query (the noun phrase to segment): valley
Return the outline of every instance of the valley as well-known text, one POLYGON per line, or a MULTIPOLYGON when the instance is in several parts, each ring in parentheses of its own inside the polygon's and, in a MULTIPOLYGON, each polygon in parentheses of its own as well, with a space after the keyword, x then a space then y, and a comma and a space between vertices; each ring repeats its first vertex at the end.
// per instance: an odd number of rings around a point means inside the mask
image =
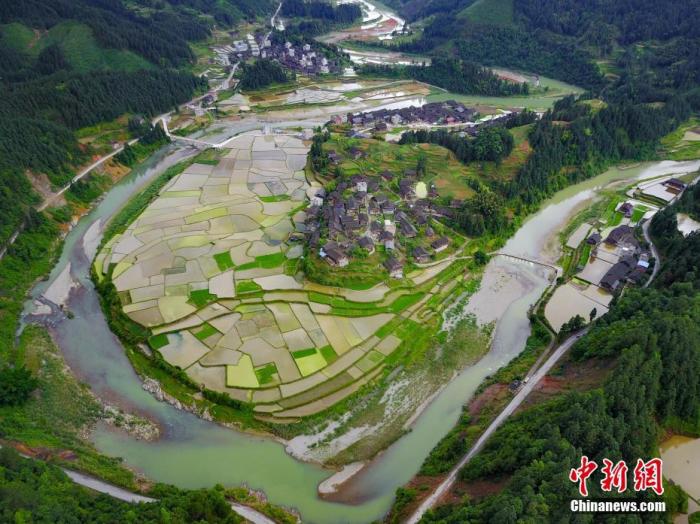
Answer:
MULTIPOLYGON (((95 154, 80 174, 37 209, 55 216, 77 189, 96 194, 72 210, 53 259, 42 259, 49 276, 30 285, 15 338, 48 333, 74 376, 104 402, 142 422, 156 437, 142 438, 137 429, 92 416, 80 462, 87 473, 111 472, 109 481, 135 490, 131 474, 94 461, 91 454, 117 458, 144 483, 167 483, 184 490, 242 487, 233 510, 249 520, 271 518, 280 506, 310 523, 430 520, 464 502, 469 512, 487 498, 459 499, 492 449, 487 443, 474 464, 462 459, 484 433, 496 441, 549 393, 543 385, 578 358, 627 298, 672 280, 660 258, 676 256, 681 244, 660 245, 657 214, 673 208, 678 234, 693 242, 700 218, 681 195, 692 190, 700 167, 695 151, 697 119, 685 106, 673 113, 673 105, 607 109, 606 95, 493 61, 471 69, 460 61, 453 93, 418 70, 446 66, 434 52, 414 52, 404 43, 425 37, 430 18, 413 25, 386 5, 360 0, 361 20, 328 23, 330 32, 300 37, 298 27, 314 17, 285 15, 282 2, 268 13, 197 41, 189 67, 203 76, 146 115, 80 129, 84 150, 95 154), (250 65, 261 62, 267 39, 284 71, 259 69, 252 85, 250 65), (121 172, 97 191, 92 185, 119 161, 121 172), (512 397, 525 402, 501 415, 502 428, 489 427, 512 397), (615 280, 611 269, 628 264, 615 280), (559 347, 556 358, 536 371, 559 347), (302 53, 304 63, 286 60, 302 53), (437 460, 440 471, 425 472, 437 460), (572 355, 555 362, 570 346, 572 355)), ((672 464, 670 476, 685 488, 692 483, 676 456, 694 444, 674 436, 662 451, 672 464)), ((82 66, 73 48, 70 63, 87 72, 113 61, 138 69, 141 55, 94 55, 82 66)), ((55 26, 44 39, 74 39, 95 46, 81 27, 55 26)), ((3 445, 20 443, 28 429, 3 425, 3 445)), ((20 231, 5 248, 11 264, 24 237, 20 231)), ((465 17, 484 17, 480 0, 465 11, 465 17)), ((15 25, 10 33, 17 43, 30 37, 15 25)), ((672 413, 663 423, 690 431, 672 413)), ((169 72, 168 82, 190 82, 169 72)))

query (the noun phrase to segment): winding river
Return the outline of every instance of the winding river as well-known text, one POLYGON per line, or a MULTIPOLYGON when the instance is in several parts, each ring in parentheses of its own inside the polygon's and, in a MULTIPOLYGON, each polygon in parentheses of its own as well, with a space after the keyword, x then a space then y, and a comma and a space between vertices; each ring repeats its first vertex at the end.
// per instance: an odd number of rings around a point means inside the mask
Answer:
MULTIPOLYGON (((109 191, 104 198, 67 236, 60 259, 47 281, 39 283, 30 293, 34 300, 68 272, 77 284, 68 296, 67 305, 75 318, 55 318, 50 329, 73 372, 103 398, 157 421, 163 429, 161 439, 156 442, 140 441, 126 434, 98 426, 93 436, 96 447, 105 454, 122 457, 126 464, 155 480, 174 484, 184 488, 211 486, 217 483, 229 486, 245 484, 254 489, 263 490, 271 502, 298 509, 306 523, 365 523, 382 516, 391 504, 396 488, 408 481, 417 471, 428 452, 455 423, 463 405, 486 376, 518 354, 523 349, 529 330, 526 313, 549 283, 547 269, 498 257, 487 266, 482 289, 472 297, 469 307, 498 319, 491 350, 481 361, 465 370, 449 383, 419 417, 410 431, 343 487, 342 495, 354 504, 324 501, 317 497, 317 485, 332 473, 318 466, 298 461, 287 454, 282 444, 270 439, 237 432, 200 419, 156 400, 143 389, 118 340, 110 331, 101 312, 97 296, 89 278, 90 264, 104 225, 130 198, 166 168, 195 153, 192 149, 167 146, 109 191), (494 302, 504 305, 494 310, 494 302)), ((555 262, 558 253, 553 239, 571 214, 601 188, 617 181, 694 171, 700 167, 700 162, 659 162, 624 170, 614 169, 559 193, 523 225, 502 251, 555 262)), ((34 301, 28 300, 26 310, 31 311, 34 301)))
MULTIPOLYGON (((283 444, 272 439, 236 432, 159 402, 143 389, 117 338, 110 331, 100 309, 98 297, 90 280, 90 266, 105 223, 135 194, 168 167, 195 154, 196 150, 170 145, 161 150, 114 187, 67 235, 60 258, 47 281, 35 285, 24 311, 32 312, 34 300, 68 276, 76 283, 65 304, 75 317, 53 316, 49 328, 73 372, 103 399, 158 422, 162 429, 158 442, 146 442, 99 425, 93 435, 94 446, 107 455, 122 457, 125 463, 152 479, 186 488, 210 487, 217 483, 229 486, 243 485, 264 492, 272 503, 298 509, 306 523, 365 523, 381 517, 390 508, 396 488, 407 482, 417 472, 426 455, 458 420, 463 404, 467 402, 484 378, 521 352, 530 330, 526 312, 550 283, 551 271, 542 266, 495 257, 486 268, 481 289, 471 299, 467 308, 485 323, 497 319, 491 351, 479 362, 458 374, 417 418, 410 431, 342 487, 337 499, 352 503, 332 502, 318 498, 316 487, 333 473, 319 466, 298 461, 286 453, 283 444)), ((526 221, 501 252, 554 263, 558 257, 557 232, 564 226, 569 216, 600 189, 618 181, 692 171, 700 168, 700 162, 660 162, 623 170, 617 168, 563 191, 542 205, 542 210, 526 221)), ((251 117, 235 123, 214 126, 201 137, 214 143, 265 124, 265 118, 251 117)), ((275 127, 315 127, 328 119, 326 115, 309 114, 274 123, 275 127)))

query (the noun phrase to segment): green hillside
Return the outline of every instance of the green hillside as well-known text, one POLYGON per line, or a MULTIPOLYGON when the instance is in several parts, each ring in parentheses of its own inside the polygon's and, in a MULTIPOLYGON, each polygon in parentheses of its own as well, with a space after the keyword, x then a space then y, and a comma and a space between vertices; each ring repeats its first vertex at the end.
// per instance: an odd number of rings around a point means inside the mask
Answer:
POLYGON ((513 0, 478 0, 465 8, 459 13, 458 17, 466 19, 477 24, 502 25, 511 25, 513 22, 513 0))
POLYGON ((100 47, 94 37, 92 29, 82 23, 71 21, 65 21, 44 32, 36 31, 20 23, 12 23, 0 27, 0 32, 3 44, 21 53, 32 60, 36 60, 41 51, 54 44, 59 46, 72 71, 79 72, 86 72, 94 70, 115 70, 132 71, 140 69, 148 69, 154 67, 149 61, 129 51, 100 47))

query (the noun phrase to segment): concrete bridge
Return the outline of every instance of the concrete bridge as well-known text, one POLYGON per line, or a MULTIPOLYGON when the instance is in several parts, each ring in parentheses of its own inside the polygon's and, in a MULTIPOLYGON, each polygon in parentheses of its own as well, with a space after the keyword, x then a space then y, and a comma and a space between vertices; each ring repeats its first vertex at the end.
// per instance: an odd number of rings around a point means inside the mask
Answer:
POLYGON ((172 141, 186 144, 202 150, 210 148, 220 149, 227 141, 216 144, 197 139, 175 135, 170 132, 168 126, 168 118, 164 115, 158 120, 161 124, 166 134, 172 141))
POLYGON ((532 258, 517 255, 513 255, 508 253, 497 252, 493 252, 488 255, 493 257, 498 256, 504 257, 512 260, 529 263, 542 266, 547 268, 556 272, 557 278, 563 275, 563 269, 559 266, 546 262, 532 258))

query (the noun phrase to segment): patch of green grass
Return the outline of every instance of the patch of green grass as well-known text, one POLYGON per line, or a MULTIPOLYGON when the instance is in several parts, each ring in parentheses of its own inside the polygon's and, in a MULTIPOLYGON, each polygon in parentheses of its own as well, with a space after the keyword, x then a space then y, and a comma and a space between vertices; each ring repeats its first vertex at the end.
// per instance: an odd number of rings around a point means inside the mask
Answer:
POLYGON ((330 345, 326 345, 319 350, 321 354, 328 364, 329 364, 336 360, 338 356, 334 349, 330 345))
POLYGON ((169 341, 167 335, 163 333, 151 336, 148 340, 149 345, 153 350, 157 350, 168 345, 169 341))
POLYGON ((19 406, 0 406, 0 434, 4 440, 11 442, 21 442, 31 447, 42 448, 53 462, 97 476, 107 481, 134 490, 136 486, 134 474, 120 464, 120 459, 107 457, 99 454, 90 442, 81 438, 80 433, 84 427, 90 426, 99 420, 102 409, 87 387, 77 381, 67 368, 60 352, 45 329, 35 325, 28 325, 21 335, 15 362, 24 364, 35 375, 41 378, 36 394, 31 396, 28 401, 19 406), (76 458, 69 461, 62 460, 59 454, 67 450, 75 452, 76 458))
POLYGON ((290 276, 296 275, 299 270, 300 265, 300 261, 299 257, 294 259, 287 259, 284 264, 284 274, 290 276))
POLYGON ((399 297, 389 306, 389 310, 394 313, 399 313, 419 302, 426 294, 423 292, 416 293, 407 295, 403 295, 399 297))
POLYGON ((300 350, 292 352, 292 354, 293 358, 297 359, 305 357, 316 354, 316 348, 308 348, 306 349, 300 350))
POLYGON ((391 319, 388 323, 378 329, 375 334, 380 339, 385 337, 391 333, 402 323, 403 319, 399 317, 394 317, 396 318, 391 319))
POLYGON ((634 223, 638 223, 642 218, 646 212, 646 209, 642 209, 639 207, 635 207, 632 216, 630 220, 634 223))
POLYGON ((286 262, 286 256, 282 253, 274 253, 272 254, 264 255, 256 257, 254 261, 240 265, 235 269, 240 270, 244 270, 257 268, 270 269, 278 267, 286 262))
POLYGON ((285 201, 290 200, 291 196, 287 194, 280 194, 282 195, 263 196, 259 197, 261 201, 267 203, 271 203, 285 201))
POLYGON ((189 298, 189 302, 195 306, 195 307, 200 308, 216 300, 217 296, 208 292, 207 288, 202 290, 194 290, 190 292, 189 298))
POLYGON ((584 267, 587 263, 590 256, 592 246, 590 244, 586 243, 585 243, 581 251, 581 253, 579 257, 578 264, 579 267, 584 267))
POLYGON ((208 323, 205 323, 200 330, 194 333, 195 337, 200 340, 204 340, 209 337, 218 333, 219 333, 215 328, 208 323))
POLYGON ((604 212, 601 216, 601 221, 605 223, 610 226, 618 224, 622 219, 622 215, 617 212, 616 209, 618 205, 621 201, 621 197, 619 195, 615 195, 609 200, 604 212), (619 214, 619 217, 614 216, 619 214))
POLYGON ((221 253, 215 254, 213 257, 216 262, 218 267, 222 272, 235 267, 235 265, 231 258, 230 251, 226 251, 221 253))
POLYGON ((258 379, 258 382, 262 385, 276 382, 277 380, 278 371, 275 363, 269 363, 255 369, 255 373, 258 379))
POLYGON ((322 304, 331 305, 333 298, 334 297, 316 292, 310 292, 308 295, 310 301, 313 302, 322 304))
POLYGON ((328 364, 320 352, 315 348, 306 349, 292 352, 292 355, 302 376, 308 376, 325 367, 328 364))
POLYGON ((239 294, 255 293, 263 290, 258 284, 251 280, 236 281, 236 293, 239 294))

